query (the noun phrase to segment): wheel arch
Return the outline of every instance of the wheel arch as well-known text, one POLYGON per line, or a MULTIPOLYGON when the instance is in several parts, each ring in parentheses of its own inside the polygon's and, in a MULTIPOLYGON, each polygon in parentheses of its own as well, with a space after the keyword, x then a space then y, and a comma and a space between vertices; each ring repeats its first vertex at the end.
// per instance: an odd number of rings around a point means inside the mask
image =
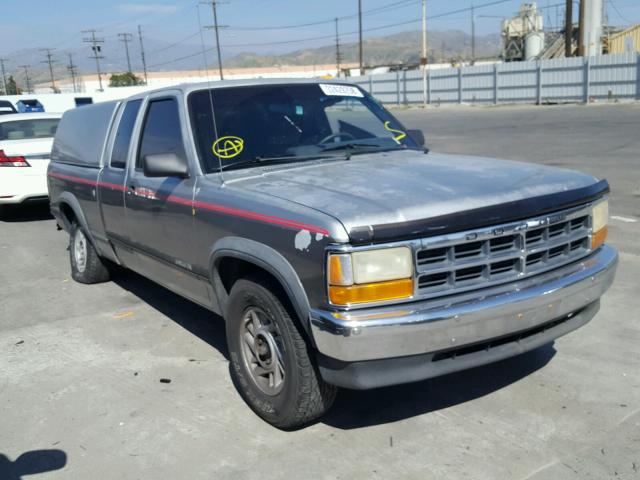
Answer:
POLYGON ((234 268, 238 268, 238 262, 244 262, 254 269, 262 270, 275 279, 287 297, 309 339, 312 339, 309 323, 309 316, 310 308, 309 301, 299 277, 292 265, 276 250, 264 244, 249 239, 238 237, 226 237, 217 241, 211 249, 209 266, 210 270, 210 275, 221 311, 225 313, 228 294, 233 282, 242 276, 243 271, 224 272, 225 262, 235 262, 234 268))

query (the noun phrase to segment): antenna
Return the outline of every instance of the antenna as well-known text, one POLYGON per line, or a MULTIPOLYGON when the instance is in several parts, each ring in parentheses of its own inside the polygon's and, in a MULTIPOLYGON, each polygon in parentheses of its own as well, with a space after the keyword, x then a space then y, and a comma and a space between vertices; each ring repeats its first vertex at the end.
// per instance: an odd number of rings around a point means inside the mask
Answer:
POLYGON ((19 67, 24 69, 25 79, 27 93, 32 93, 31 91, 31 87, 29 74, 28 71, 29 65, 19 65, 19 67))
POLYGON ((362 1, 358 0, 358 16, 359 38, 359 61, 360 75, 364 75, 363 53, 362 18, 362 1))
POLYGON ((74 94, 78 91, 77 88, 76 80, 77 72, 77 65, 74 64, 73 61, 72 53, 68 53, 69 63, 67 67, 67 69, 71 75, 72 79, 73 89, 74 94))
POLYGON ((142 29, 141 25, 138 25, 138 32, 139 40, 141 51, 141 58, 143 67, 145 82, 145 84, 148 84, 147 69, 145 58, 144 46, 143 44, 142 29))
POLYGON ((83 33, 87 33, 91 34, 91 38, 83 38, 83 43, 91 43, 91 48, 93 52, 93 56, 88 57, 95 59, 96 63, 96 68, 98 77, 99 85, 99 91, 104 91, 102 83, 100 64, 99 60, 105 58, 101 55, 102 49, 101 44, 105 43, 103 38, 99 38, 95 37, 96 31, 95 29, 81 31, 83 33))
POLYGON ((339 20, 336 16, 335 21, 336 44, 336 75, 339 79, 340 76, 341 68, 341 57, 339 37, 339 20))
MULTIPOLYGON (((211 82, 206 60, 206 51, 199 7, 197 4, 196 6, 198 21, 201 43, 204 68, 207 79, 208 88, 207 89, 209 97, 213 130, 214 130, 215 141, 219 139, 216 123, 211 82)), ((220 179, 223 186, 224 186, 224 180, 222 166, 222 161, 220 157, 217 157, 218 159, 220 179)))
POLYGON ((227 28, 227 26, 221 25, 218 24, 217 10, 218 0, 211 0, 200 3, 211 4, 214 21, 214 26, 207 26, 204 28, 210 29, 214 29, 215 33, 215 37, 217 53, 220 80, 224 80, 222 63, 221 56, 221 50, 219 38, 219 30, 223 28, 227 28))
POLYGON ((126 55, 127 63, 127 72, 130 73, 132 72, 131 64, 128 45, 129 42, 132 41, 133 36, 129 33, 118 33, 118 36, 120 40, 124 43, 126 55))

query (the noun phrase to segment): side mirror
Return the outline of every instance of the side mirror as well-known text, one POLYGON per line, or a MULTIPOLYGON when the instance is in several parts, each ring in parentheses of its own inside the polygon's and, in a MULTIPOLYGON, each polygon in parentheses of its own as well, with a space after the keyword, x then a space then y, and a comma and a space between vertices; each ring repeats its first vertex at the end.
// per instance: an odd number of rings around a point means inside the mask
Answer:
POLYGON ((419 146, 424 147, 426 142, 425 139, 423 131, 415 129, 416 130, 408 130, 407 132, 408 134, 419 146))
POLYGON ((186 160, 174 153, 164 153, 162 154, 157 154, 144 156, 142 160, 142 164, 144 175, 148 177, 175 177, 184 178, 188 177, 188 166, 186 160))

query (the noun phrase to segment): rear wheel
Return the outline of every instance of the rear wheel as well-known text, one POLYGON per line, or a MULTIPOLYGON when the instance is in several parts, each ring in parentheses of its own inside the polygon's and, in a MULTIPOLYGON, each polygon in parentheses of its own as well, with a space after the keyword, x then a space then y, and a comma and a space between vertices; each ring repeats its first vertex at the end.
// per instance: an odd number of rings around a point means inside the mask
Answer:
POLYGON ((271 424, 280 428, 294 428, 315 420, 328 410, 335 399, 336 387, 325 383, 320 376, 309 349, 293 318, 276 293, 278 289, 266 278, 252 277, 236 281, 231 291, 226 318, 227 337, 231 361, 231 369, 234 383, 247 403, 258 415, 271 424))
POLYGON ((79 283, 91 284, 105 282, 110 279, 110 274, 109 270, 98 255, 95 249, 89 240, 87 235, 83 228, 75 222, 71 228, 69 252, 72 278, 79 283))

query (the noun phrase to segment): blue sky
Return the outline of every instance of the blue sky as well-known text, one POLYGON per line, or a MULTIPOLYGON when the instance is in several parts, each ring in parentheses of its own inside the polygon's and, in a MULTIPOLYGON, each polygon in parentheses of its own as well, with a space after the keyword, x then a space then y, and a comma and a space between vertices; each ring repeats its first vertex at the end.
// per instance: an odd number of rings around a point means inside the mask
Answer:
MULTIPOLYGON (((197 10, 204 24, 212 24, 211 10, 206 6, 197 7, 197 0, 180 1, 144 0, 121 1, 115 0, 88 1, 84 0, 2 0, 0 21, 0 54, 6 56, 22 48, 52 47, 62 51, 81 46, 81 30, 91 28, 100 29, 99 35, 116 45, 118 32, 135 33, 137 24, 141 24, 150 43, 154 41, 199 43, 197 10)), ((219 21, 230 28, 223 31, 221 41, 227 56, 245 51, 261 53, 279 53, 306 47, 314 47, 333 43, 329 37, 334 34, 334 25, 330 22, 298 28, 266 30, 251 30, 257 28, 319 22, 337 17, 353 16, 357 10, 357 0, 225 0, 219 8, 219 21)), ((419 22, 385 28, 391 24, 418 20, 420 15, 420 0, 362 0, 365 13, 364 20, 365 36, 381 36, 400 31, 419 29, 419 22), (396 5, 386 10, 375 11, 391 4, 396 5)), ((436 30, 457 29, 469 31, 470 13, 463 12, 440 16, 448 12, 469 7, 472 0, 427 0, 429 15, 429 28, 436 30)), ((476 27, 478 34, 499 33, 500 17, 511 16, 518 8, 521 0, 508 0, 500 4, 477 9, 476 27)), ((626 25, 640 22, 640 0, 607 0, 607 8, 611 24, 626 25)), ((541 0, 538 7, 548 7, 545 11, 545 21, 555 23, 562 18, 562 0, 541 0)), ((357 22, 355 17, 341 20, 342 42, 356 41, 357 22)), ((493 0, 473 0, 477 7, 493 0)))

